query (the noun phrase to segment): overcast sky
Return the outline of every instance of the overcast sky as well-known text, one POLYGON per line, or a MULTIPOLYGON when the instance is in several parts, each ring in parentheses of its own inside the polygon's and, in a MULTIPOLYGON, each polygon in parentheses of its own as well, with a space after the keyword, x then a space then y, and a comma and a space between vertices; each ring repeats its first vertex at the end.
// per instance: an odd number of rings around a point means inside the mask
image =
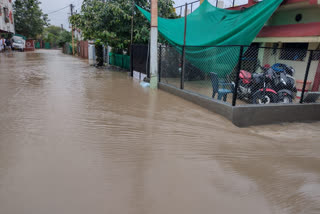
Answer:
MULTIPOLYGON (((64 27, 64 28, 69 30, 68 16, 70 15, 70 8, 68 7, 57 12, 53 13, 50 13, 72 4, 75 5, 75 10, 81 11, 80 10, 82 0, 39 0, 42 2, 41 7, 44 13, 49 13, 50 24, 53 25, 61 26, 62 23, 64 27)), ((191 2, 195 0, 175 0, 175 4, 178 6, 179 5, 185 4, 185 2, 191 2)))
MULTIPOLYGON (((50 24, 53 25, 61 26, 62 23, 64 27, 64 28, 70 31, 69 27, 68 18, 70 14, 70 7, 65 7, 71 4, 75 5, 75 11, 80 11, 82 0, 39 0, 42 2, 41 7, 44 13, 45 13, 49 14, 50 24), (65 8, 57 12, 54 12, 62 8, 65 8)), ((175 2, 175 6, 179 6, 185 4, 186 2, 190 3, 196 0, 174 0, 175 2)), ((210 0, 208 1, 214 4, 215 0, 210 0)), ((232 2, 232 0, 225 0, 225 2, 232 2)), ((248 1, 246 0, 236 0, 239 1, 248 1)), ((194 8, 197 6, 195 5, 192 7, 194 8)))

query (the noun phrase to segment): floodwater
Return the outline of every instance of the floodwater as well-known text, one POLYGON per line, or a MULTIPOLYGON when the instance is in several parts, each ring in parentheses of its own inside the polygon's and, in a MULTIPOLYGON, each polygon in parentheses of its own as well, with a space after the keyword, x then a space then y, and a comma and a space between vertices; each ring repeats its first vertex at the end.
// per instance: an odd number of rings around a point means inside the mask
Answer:
POLYGON ((138 82, 133 80, 124 72, 97 69, 88 65, 87 61, 51 50, 28 53, 0 54, 0 214, 7 214, 197 214, 252 214, 277 213, 281 214, 320 213, 320 123, 299 123, 263 126, 241 129, 234 126, 227 120, 196 105, 162 91, 153 91, 141 87, 138 82))

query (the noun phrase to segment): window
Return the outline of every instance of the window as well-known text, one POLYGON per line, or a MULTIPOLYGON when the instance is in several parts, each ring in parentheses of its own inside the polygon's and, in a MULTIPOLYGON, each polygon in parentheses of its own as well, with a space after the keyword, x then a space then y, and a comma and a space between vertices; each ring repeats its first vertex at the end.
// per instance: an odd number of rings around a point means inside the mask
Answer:
POLYGON ((234 4, 235 8, 236 6, 247 5, 249 3, 248 0, 234 0, 234 4))
POLYGON ((4 7, 3 8, 4 14, 7 18, 9 15, 8 8, 4 7))
POLYGON ((278 59, 285 60, 302 61, 306 58, 308 46, 308 43, 284 43, 280 53, 280 58, 278 59))
POLYGON ((4 18, 6 23, 10 22, 9 21, 9 13, 8 8, 4 7, 3 9, 4 13, 4 18))

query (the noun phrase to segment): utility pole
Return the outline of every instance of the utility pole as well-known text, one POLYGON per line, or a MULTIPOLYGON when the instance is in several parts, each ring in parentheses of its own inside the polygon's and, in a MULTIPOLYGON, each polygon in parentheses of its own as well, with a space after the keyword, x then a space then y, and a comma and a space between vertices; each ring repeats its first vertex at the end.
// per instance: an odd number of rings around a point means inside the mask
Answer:
MULTIPOLYGON (((75 55, 74 40, 74 29, 72 24, 72 51, 73 55, 75 55)), ((73 11, 74 5, 72 4, 70 4, 70 8, 71 16, 73 15, 73 11)))
POLYGON ((151 0, 151 21, 150 40, 150 88, 154 89, 158 87, 158 49, 157 45, 158 37, 158 1, 156 0, 151 0))

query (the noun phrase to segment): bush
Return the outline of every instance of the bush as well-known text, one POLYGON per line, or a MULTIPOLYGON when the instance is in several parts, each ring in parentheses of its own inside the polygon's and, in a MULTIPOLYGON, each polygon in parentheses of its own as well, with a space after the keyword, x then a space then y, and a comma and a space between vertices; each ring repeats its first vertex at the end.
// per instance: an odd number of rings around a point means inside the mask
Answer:
POLYGON ((97 66, 103 66, 104 61, 103 58, 103 45, 101 41, 102 40, 97 39, 99 40, 96 40, 95 44, 95 48, 96 58, 97 66))

